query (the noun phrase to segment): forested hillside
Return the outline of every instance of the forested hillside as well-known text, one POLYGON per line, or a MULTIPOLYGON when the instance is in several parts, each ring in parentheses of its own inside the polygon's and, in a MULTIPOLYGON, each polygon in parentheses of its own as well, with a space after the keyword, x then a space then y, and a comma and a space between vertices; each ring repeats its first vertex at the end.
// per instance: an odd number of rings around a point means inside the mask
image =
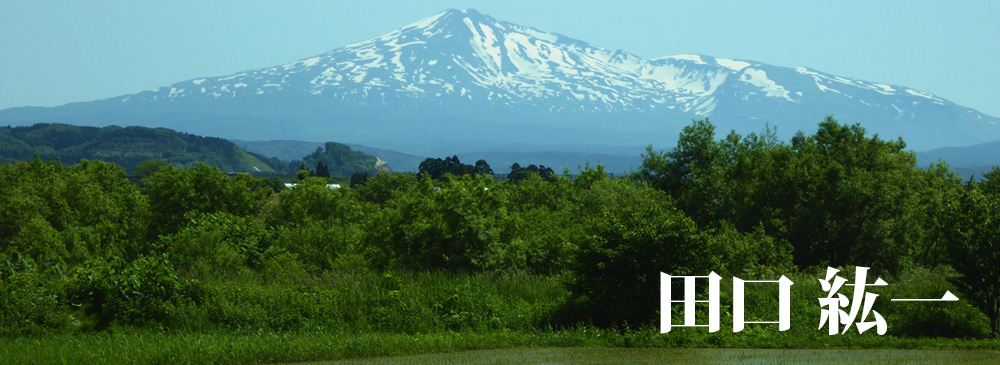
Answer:
POLYGON ((29 127, 0 127, 0 161, 10 162, 27 160, 36 155, 43 160, 59 160, 67 164, 75 164, 83 159, 109 162, 124 167, 130 173, 141 163, 148 160, 162 160, 180 168, 202 163, 217 167, 226 172, 249 172, 258 170, 268 172, 285 169, 286 165, 277 160, 246 152, 223 138, 203 137, 162 128, 130 127, 84 127, 61 124, 37 124, 29 127))
POLYGON ((271 172, 293 175, 302 167, 314 172, 320 161, 326 166, 330 176, 348 177, 357 172, 374 173, 377 169, 375 156, 352 150, 346 145, 330 142, 308 155, 303 154, 290 161, 248 152, 231 142, 221 138, 197 136, 164 128, 126 127, 113 126, 100 128, 75 126, 62 124, 38 124, 28 127, 0 127, 0 162, 12 162, 29 160, 35 156, 43 160, 57 160, 69 165, 75 164, 83 160, 99 160, 122 166, 128 174, 136 174, 136 168, 145 161, 154 160, 165 162, 180 168, 193 166, 200 163, 219 168, 222 172, 271 172))
MULTIPOLYGON (((322 147, 318 147, 313 153, 303 157, 299 163, 298 167, 310 168, 315 167, 314 172, 319 176, 327 177, 334 176, 351 176, 356 173, 373 173, 381 170, 388 171, 389 167, 374 156, 358 151, 352 151, 351 147, 343 144, 332 142, 327 142, 322 147)), ((291 164, 295 166, 296 160, 291 164)))

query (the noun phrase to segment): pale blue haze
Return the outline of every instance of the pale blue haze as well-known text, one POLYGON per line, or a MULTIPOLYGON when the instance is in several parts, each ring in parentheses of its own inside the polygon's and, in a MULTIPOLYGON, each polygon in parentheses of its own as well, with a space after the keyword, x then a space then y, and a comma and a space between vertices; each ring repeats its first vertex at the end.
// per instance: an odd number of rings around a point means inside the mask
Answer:
POLYGON ((128 94, 198 77, 231 74, 238 71, 282 64, 377 36, 450 8, 473 8, 499 19, 563 34, 609 49, 622 49, 647 58, 687 53, 759 61, 787 67, 804 66, 838 75, 924 90, 991 115, 1000 115, 1000 98, 995 90, 1000 81, 997 62, 1000 58, 1000 1, 935 2, 917 1, 760 2, 570 1, 240 1, 192 2, 81 1, 7 1, 0 3, 0 109, 25 105, 50 106, 128 94))

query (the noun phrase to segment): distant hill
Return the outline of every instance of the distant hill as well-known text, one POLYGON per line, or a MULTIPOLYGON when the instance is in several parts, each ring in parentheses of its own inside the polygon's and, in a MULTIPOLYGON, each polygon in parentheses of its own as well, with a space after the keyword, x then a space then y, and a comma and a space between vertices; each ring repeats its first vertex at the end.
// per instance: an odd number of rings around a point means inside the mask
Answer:
POLYGON ((351 144, 350 146, 355 150, 376 156, 387 163, 391 167, 393 171, 404 172, 415 172, 419 170, 419 164, 427 158, 400 152, 383 149, 361 145, 351 144))
POLYGON ((922 152, 917 152, 917 165, 921 167, 926 167, 933 162, 937 162, 939 159, 947 162, 955 172, 967 178, 975 176, 981 176, 985 173, 993 169, 993 166, 1000 166, 1000 141, 995 141, 962 147, 944 147, 922 152))
MULTIPOLYGON (((242 140, 231 140, 232 142, 248 151, 265 156, 278 158, 285 161, 291 161, 298 160, 324 146, 325 143, 287 140, 254 141, 242 140)), ((417 171, 420 163, 427 158, 390 150, 354 144, 349 144, 352 150, 362 152, 374 156, 387 163, 393 171, 404 172, 417 171)))
POLYGON ((985 143, 962 147, 943 147, 917 153, 918 163, 924 165, 935 161, 939 158, 947 161, 954 166, 985 166, 1000 165, 1000 141, 994 141, 985 143))
POLYGON ((358 151, 353 151, 350 146, 333 142, 327 142, 321 147, 317 147, 313 153, 305 156, 300 160, 291 162, 290 166, 295 170, 299 166, 309 169, 318 169, 320 162, 327 167, 330 176, 350 176, 356 173, 371 173, 382 170, 389 171, 389 166, 375 156, 358 151))
POLYGON ((111 162, 123 167, 130 173, 139 164, 148 160, 161 160, 179 167, 190 166, 200 162, 215 166, 226 172, 248 172, 257 170, 267 172, 287 169, 286 165, 276 159, 269 159, 247 152, 225 139, 212 137, 203 137, 162 128, 130 127, 111 126, 102 128, 76 126, 61 124, 38 124, 25 127, 0 127, 0 162, 11 162, 30 159, 36 155, 40 158, 50 160, 57 159, 68 164, 74 164, 83 159, 111 162))
POLYGON ((944 147, 917 153, 918 166, 925 167, 931 163, 940 159, 949 163, 953 170, 966 177, 974 176, 979 176, 991 170, 993 166, 1000 166, 1000 141, 994 141, 985 143, 962 147, 944 147))

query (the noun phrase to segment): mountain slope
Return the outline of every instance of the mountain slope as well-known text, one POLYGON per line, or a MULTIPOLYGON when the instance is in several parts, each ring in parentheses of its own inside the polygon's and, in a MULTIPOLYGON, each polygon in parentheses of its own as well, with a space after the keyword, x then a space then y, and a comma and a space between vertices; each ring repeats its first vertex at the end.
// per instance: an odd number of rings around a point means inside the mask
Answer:
POLYGON ((265 156, 274 157, 286 161, 292 161, 302 159, 303 157, 312 153, 318 148, 322 148, 325 143, 317 142, 312 142, 285 140, 251 141, 243 140, 229 140, 247 151, 256 153, 265 156))
MULTIPOLYGON (((685 54, 649 60, 620 50, 609 50, 565 36, 494 19, 473 10, 449 10, 379 37, 284 65, 241 72, 229 76, 199 78, 132 95, 53 108, 16 108, 0 111, 0 122, 17 124, 52 121, 97 125, 112 123, 163 125, 191 132, 243 139, 335 140, 388 148, 418 155, 447 155, 452 152, 491 149, 514 143, 541 145, 669 145, 692 118, 711 117, 722 132, 731 129, 744 133, 763 129, 765 121, 776 127, 784 139, 798 130, 809 132, 829 113, 845 123, 859 123, 888 139, 903 136, 913 148, 925 149, 947 145, 963 145, 1000 139, 998 119, 913 88, 850 79, 802 67, 788 68, 751 61, 685 54)), ((574 152, 602 153, 600 148, 574 152)))

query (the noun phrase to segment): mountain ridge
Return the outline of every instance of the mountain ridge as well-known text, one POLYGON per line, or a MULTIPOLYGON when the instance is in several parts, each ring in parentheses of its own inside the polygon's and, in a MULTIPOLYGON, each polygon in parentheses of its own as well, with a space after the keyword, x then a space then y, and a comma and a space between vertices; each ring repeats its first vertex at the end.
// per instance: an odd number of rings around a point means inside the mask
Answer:
POLYGON ((925 149, 950 145, 966 145, 1000 139, 1000 120, 915 88, 864 81, 825 73, 805 67, 789 68, 753 61, 687 54, 646 59, 622 50, 608 50, 568 36, 501 21, 473 10, 450 9, 389 33, 286 64, 239 72, 224 76, 191 79, 150 91, 52 108, 13 108, 0 111, 0 123, 25 123, 52 121, 88 124, 119 123, 146 125, 155 124, 190 132, 246 140, 273 139, 311 139, 334 140, 396 150, 415 155, 441 155, 460 142, 494 149, 515 143, 546 145, 670 145, 689 120, 710 117, 721 131, 735 130, 743 134, 761 130, 767 121, 786 139, 798 130, 809 132, 828 114, 846 123, 859 123, 886 138, 904 137, 914 148, 925 149))

